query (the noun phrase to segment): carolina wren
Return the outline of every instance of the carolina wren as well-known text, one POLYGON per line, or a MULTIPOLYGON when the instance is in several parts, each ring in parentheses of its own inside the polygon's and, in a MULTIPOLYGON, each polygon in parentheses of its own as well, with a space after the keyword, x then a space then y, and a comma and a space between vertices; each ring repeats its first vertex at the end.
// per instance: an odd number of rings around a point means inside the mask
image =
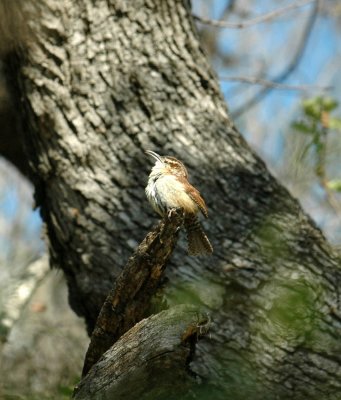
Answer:
POLYGON ((182 208, 184 212, 184 224, 187 232, 188 244, 188 253, 193 256, 211 254, 213 249, 198 219, 197 215, 200 211, 207 219, 208 214, 206 205, 198 190, 189 183, 187 170, 182 162, 171 156, 161 156, 151 150, 145 152, 156 160, 155 164, 150 173, 147 186, 145 190, 147 198, 156 212, 164 218, 172 208, 182 208))

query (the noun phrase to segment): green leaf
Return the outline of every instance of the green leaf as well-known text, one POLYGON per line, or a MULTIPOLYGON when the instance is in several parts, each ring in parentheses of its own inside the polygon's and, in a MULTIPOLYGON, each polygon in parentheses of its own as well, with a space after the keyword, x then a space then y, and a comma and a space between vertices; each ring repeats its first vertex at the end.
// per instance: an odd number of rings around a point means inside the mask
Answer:
POLYGON ((307 134, 312 134, 312 128, 304 122, 302 121, 297 121, 293 123, 292 124, 292 128, 300 132, 307 134))
POLYGON ((332 129, 341 131, 341 120, 340 118, 336 118, 332 117, 329 120, 329 127, 332 129))
POLYGON ((321 110, 318 104, 316 103, 309 102, 304 102, 303 107, 304 112, 306 115, 307 116, 313 119, 318 121, 320 119, 321 111, 321 110))
POLYGON ((341 180, 337 179, 334 179, 327 182, 327 187, 332 190, 339 192, 341 192, 341 180))
POLYGON ((338 101, 332 98, 328 97, 322 97, 318 96, 318 97, 311 98, 303 101, 302 107, 305 114, 307 116, 315 120, 320 120, 321 114, 324 111, 329 113, 337 108, 339 104, 338 101))
POLYGON ((322 99, 322 103, 321 105, 324 111, 330 112, 337 108, 339 104, 337 103, 339 102, 332 98, 324 98, 322 99))

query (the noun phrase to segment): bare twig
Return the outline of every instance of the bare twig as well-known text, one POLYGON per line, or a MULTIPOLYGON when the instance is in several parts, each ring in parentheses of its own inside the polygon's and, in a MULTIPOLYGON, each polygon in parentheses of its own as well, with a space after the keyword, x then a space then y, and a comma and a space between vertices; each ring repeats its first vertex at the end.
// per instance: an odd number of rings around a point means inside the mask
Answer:
POLYGON ((325 91, 333 89, 331 86, 327 86, 305 85, 296 85, 284 84, 272 81, 257 77, 253 77, 231 76, 220 76, 219 79, 226 81, 232 81, 246 83, 250 84, 259 85, 266 87, 283 90, 304 91, 316 91, 314 90, 325 91))
POLYGON ((239 29, 243 29, 263 22, 267 22, 272 20, 294 9, 302 7, 313 2, 315 0, 301 0, 303 1, 298 1, 289 5, 270 12, 246 21, 240 22, 235 23, 218 20, 214 20, 207 18, 194 15, 193 18, 198 21, 204 24, 208 24, 214 27, 220 28, 239 29))
MULTIPOLYGON (((298 46, 290 63, 286 66, 282 72, 272 79, 273 82, 278 83, 282 83, 297 67, 305 51, 308 41, 309 37, 311 33, 316 20, 321 0, 315 0, 315 3, 308 20, 298 46)), ((232 113, 232 118, 238 118, 245 112, 262 100, 273 90, 273 87, 267 87, 262 89, 254 96, 232 113)))

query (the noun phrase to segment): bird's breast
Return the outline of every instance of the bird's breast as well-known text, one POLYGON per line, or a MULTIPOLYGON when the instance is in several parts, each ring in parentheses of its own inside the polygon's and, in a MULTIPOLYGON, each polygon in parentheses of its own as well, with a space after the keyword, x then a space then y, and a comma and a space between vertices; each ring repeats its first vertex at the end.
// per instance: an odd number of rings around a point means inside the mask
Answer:
POLYGON ((165 215, 170 208, 183 208, 186 214, 196 214, 198 211, 198 206, 187 193, 185 185, 176 178, 178 177, 171 175, 165 175, 153 180, 150 176, 146 190, 146 195, 154 209, 161 215, 165 215))

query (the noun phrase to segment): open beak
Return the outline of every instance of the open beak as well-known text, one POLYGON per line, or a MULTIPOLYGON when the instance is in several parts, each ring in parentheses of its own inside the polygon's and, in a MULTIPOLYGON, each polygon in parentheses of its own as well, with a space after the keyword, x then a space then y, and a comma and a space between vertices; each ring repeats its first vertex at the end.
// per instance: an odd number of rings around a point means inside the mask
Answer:
POLYGON ((155 151, 148 150, 146 151, 145 152, 145 153, 151 156, 162 163, 163 163, 163 162, 160 155, 154 152, 155 151))

